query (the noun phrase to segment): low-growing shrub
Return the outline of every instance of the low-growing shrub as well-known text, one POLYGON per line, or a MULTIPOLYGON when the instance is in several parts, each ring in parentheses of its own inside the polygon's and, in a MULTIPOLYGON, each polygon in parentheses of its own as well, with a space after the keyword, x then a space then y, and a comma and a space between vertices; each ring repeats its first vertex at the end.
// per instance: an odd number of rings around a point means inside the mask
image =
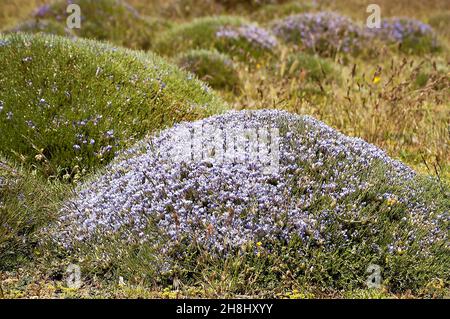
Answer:
POLYGON ((238 89, 240 81, 236 66, 232 59, 226 55, 215 51, 203 50, 193 50, 182 54, 176 58, 177 63, 181 68, 194 74, 201 80, 209 84, 212 88, 219 89, 235 90, 238 89))
POLYGON ((43 35, 14 34, 0 37, 0 59, 3 63, 0 74, 0 149, 7 155, 34 167, 46 176, 56 176, 71 179, 109 161, 120 148, 148 133, 182 120, 191 120, 218 112, 225 107, 222 101, 211 93, 204 84, 155 55, 117 48, 94 41, 43 35))
POLYGON ((320 12, 316 13, 307 13, 289 16, 283 19, 277 20, 272 23, 272 29, 275 34, 286 42, 296 45, 300 48, 323 56, 333 56, 338 52, 353 54, 359 53, 363 48, 367 37, 364 29, 353 22, 348 18, 333 12, 320 12))
POLYGON ((407 53, 415 53, 419 54, 433 52, 437 51, 440 46, 433 30, 429 25, 417 20, 402 18, 390 18, 382 20, 380 28, 376 28, 370 29, 370 33, 383 41, 394 44, 399 46, 400 50, 407 53))
POLYGON ((62 24, 49 20, 29 20, 24 22, 17 25, 13 28, 5 31, 5 33, 23 32, 26 33, 44 33, 62 36, 66 36, 71 37, 75 36, 71 29, 67 28, 62 24))
MULTIPOLYGON (((147 19, 142 16, 132 7, 122 0, 72 0, 68 3, 78 4, 81 9, 81 28, 76 28, 72 31, 78 36, 91 39, 110 41, 115 44, 131 48, 146 49, 150 48, 155 34, 165 28, 165 23, 155 18, 147 19)), ((51 20, 56 23, 66 26, 66 20, 68 16, 66 12, 68 2, 65 0, 59 0, 53 3, 43 5, 35 11, 33 18, 38 21, 42 19, 51 20)))
POLYGON ((188 285, 195 285, 214 273, 220 274, 219 278, 233 278, 223 293, 246 294, 263 289, 268 294, 289 286, 313 286, 319 291, 337 291, 363 288, 368 277, 367 266, 377 263, 382 269, 383 286, 394 292, 420 291, 434 280, 447 280, 449 274, 448 237, 448 187, 430 178, 422 178, 407 166, 390 158, 380 149, 359 139, 345 136, 309 116, 299 116, 279 111, 241 111, 213 117, 194 123, 183 123, 143 142, 126 152, 99 175, 80 187, 73 198, 67 202, 59 220, 45 231, 53 242, 72 253, 69 258, 77 259, 77 250, 83 256, 84 266, 91 270, 94 264, 102 269, 166 284, 175 278, 188 285), (261 159, 266 142, 264 130, 270 130, 271 158, 278 162, 278 168, 267 172, 264 168, 267 163, 261 159), (195 153, 200 142, 204 146, 199 153, 195 153), (190 138, 197 139, 197 146, 192 146, 190 138))
POLYGON ((305 53, 295 53, 289 55, 284 63, 277 64, 278 71, 280 76, 286 76, 290 78, 298 78, 305 79, 306 81, 326 83, 330 83, 339 78, 336 65, 332 62, 318 56, 305 53))
POLYGON ((155 45, 156 51, 169 56, 192 49, 215 49, 222 53, 226 53, 231 56, 235 56, 244 61, 251 62, 272 54, 277 46, 277 40, 270 32, 253 24, 242 18, 225 16, 194 19, 194 21, 176 26, 162 35, 155 45))
POLYGON ((200 1, 196 0, 163 0, 165 1, 157 0, 126 0, 129 3, 141 13, 148 16, 160 17, 169 20, 180 20, 182 21, 189 20, 196 17, 210 16, 215 15, 225 14, 225 8, 213 0, 200 1))

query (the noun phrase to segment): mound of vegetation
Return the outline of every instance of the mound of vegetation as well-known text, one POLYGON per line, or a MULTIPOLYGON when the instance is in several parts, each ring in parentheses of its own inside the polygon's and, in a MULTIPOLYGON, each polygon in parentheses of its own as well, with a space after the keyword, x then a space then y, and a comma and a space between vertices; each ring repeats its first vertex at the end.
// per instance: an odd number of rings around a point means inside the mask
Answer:
POLYGON ((399 45, 399 49, 407 53, 425 53, 434 52, 438 50, 440 46, 433 30, 429 25, 417 20, 405 18, 389 18, 383 20, 380 28, 373 28, 370 32, 380 39, 389 43, 399 45))
POLYGON ((277 39, 267 31, 253 24, 242 18, 226 16, 214 17, 198 18, 191 22, 179 25, 171 29, 162 35, 160 39, 155 43, 155 51, 169 56, 192 49, 214 49, 236 57, 244 61, 251 62, 262 58, 272 54, 277 45, 277 39))
POLYGON ((29 20, 19 24, 10 30, 6 30, 6 33, 24 32, 25 33, 45 33, 55 35, 73 37, 75 35, 72 30, 66 27, 62 24, 49 20, 29 20))
POLYGON ((272 29, 275 34, 286 42, 296 45, 300 48, 324 56, 333 56, 338 52, 356 54, 360 52, 365 45, 367 36, 364 30, 348 18, 333 12, 320 12, 316 13, 308 13, 293 15, 287 17, 273 22, 272 29))
POLYGON ((255 8, 270 4, 280 4, 284 2, 286 2, 286 0, 213 0, 216 2, 220 4, 229 9, 237 9, 246 7, 247 8, 255 8))
POLYGON ((278 63, 277 66, 278 71, 281 76, 286 76, 290 78, 297 78, 304 79, 311 82, 330 83, 340 78, 339 77, 336 65, 332 62, 328 60, 315 55, 303 53, 295 53, 288 56, 285 63, 278 63))
POLYGON ((183 69, 195 74, 198 78, 207 83, 213 88, 218 89, 236 90, 239 87, 240 81, 236 65, 231 58, 224 54, 216 51, 204 50, 193 50, 182 54, 177 57, 177 64, 183 69))
POLYGON ((303 13, 311 11, 316 8, 316 4, 311 1, 294 1, 281 4, 268 4, 251 13, 252 18, 258 21, 270 21, 275 19, 279 19, 290 15, 303 13))
MULTIPOLYGON (((121 0, 74 0, 69 3, 79 5, 81 9, 81 28, 72 29, 77 36, 93 39, 109 41, 115 44, 131 48, 144 49, 150 48, 153 39, 156 32, 160 32, 167 24, 157 19, 147 19, 143 17, 132 7, 121 0)), ((50 4, 46 4, 42 6, 35 11, 33 19, 39 21, 43 19, 52 21, 65 27, 68 14, 66 11, 68 3, 66 0, 59 0, 50 4)))
POLYGON ((49 231, 54 241, 66 249, 82 252, 84 261, 101 263, 104 267, 118 269, 120 274, 147 275, 155 281, 177 278, 187 284, 198 284, 199 274, 218 272, 231 280, 227 292, 244 294, 261 289, 270 294, 285 286, 316 287, 320 292, 365 287, 367 267, 374 263, 382 268, 383 285, 394 292, 410 291, 421 292, 432 280, 448 280, 449 258, 447 253, 449 216, 446 189, 433 180, 422 178, 403 164, 391 159, 380 149, 359 139, 347 137, 309 116, 299 116, 279 111, 241 111, 213 117, 196 122, 180 124, 140 143, 125 153, 96 178, 80 187, 73 199, 66 203, 60 219, 49 231), (90 255, 90 247, 97 247, 90 255))
POLYGON ((41 35, 14 34, 0 37, 0 59, 3 63, 0 74, 0 148, 7 156, 15 158, 39 170, 46 176, 56 176, 71 179, 82 174, 87 170, 109 161, 117 150, 147 133, 183 120, 191 120, 219 112, 224 106, 221 101, 213 95, 205 85, 157 56, 114 47, 93 41, 41 35))

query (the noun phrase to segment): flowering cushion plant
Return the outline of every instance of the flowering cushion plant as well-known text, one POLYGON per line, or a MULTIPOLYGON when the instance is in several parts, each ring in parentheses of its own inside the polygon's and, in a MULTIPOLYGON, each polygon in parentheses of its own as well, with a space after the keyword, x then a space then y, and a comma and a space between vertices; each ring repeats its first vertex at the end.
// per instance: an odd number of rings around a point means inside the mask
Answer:
POLYGON ((319 12, 317 13, 308 13, 293 15, 273 22, 272 29, 275 34, 286 42, 294 44, 308 51, 316 53, 325 56, 332 56, 338 52, 354 54, 358 53, 364 46, 367 35, 363 28, 354 23, 348 18, 333 12, 319 12))
POLYGON ((380 28, 374 28, 369 31, 373 36, 389 43, 399 44, 401 49, 406 52, 421 53, 433 52, 439 49, 440 45, 433 29, 429 25, 417 20, 412 19, 395 17, 382 20, 380 28))
POLYGON ((79 5, 81 9, 81 27, 72 29, 73 33, 80 37, 101 40, 106 40, 115 44, 136 49, 149 49, 152 45, 151 41, 154 37, 155 32, 163 30, 167 27, 166 23, 158 19, 146 18, 142 16, 131 6, 124 1, 120 0, 58 0, 49 4, 45 4, 35 10, 31 19, 35 21, 48 20, 55 24, 59 24, 61 28, 66 28, 66 20, 68 16, 67 10, 67 6, 71 4, 79 5))
MULTIPOLYGON (((205 252, 218 259, 236 254, 259 242, 251 251, 256 254, 262 250, 275 256, 286 249, 301 262, 310 261, 310 256, 322 252, 322 256, 335 254, 345 248, 359 250, 361 254, 386 266, 385 256, 401 256, 434 258, 434 251, 449 239, 445 228, 449 217, 438 198, 425 204, 423 197, 428 192, 427 183, 420 183, 415 172, 401 163, 391 159, 381 150, 359 139, 347 137, 308 116, 299 116, 279 111, 241 111, 213 117, 197 122, 180 124, 140 143, 124 153, 108 167, 104 174, 80 187, 72 200, 67 202, 60 218, 50 229, 52 241, 70 250, 85 245, 103 248, 106 242, 115 240, 114 249, 101 252, 106 259, 123 252, 120 247, 152 247, 152 266, 158 272, 170 271, 176 265, 188 266, 187 255, 205 252), (268 172, 264 170, 265 163, 260 155, 252 156, 250 150, 261 149, 261 136, 267 128, 277 128, 279 135, 271 135, 271 143, 277 146, 269 151, 278 154, 276 169, 268 172), (197 149, 197 145, 202 145, 215 154, 197 149), (234 155, 227 158, 227 150, 234 155), (202 135, 194 135, 199 129, 202 135)), ((405 279, 401 276, 393 279, 395 284, 405 279)), ((352 273, 351 269, 338 269, 344 273, 352 273)), ((357 269, 352 276, 366 269, 357 269)), ((350 258, 346 251, 341 257, 350 258)))
POLYGON ((166 55, 171 56, 177 53, 193 49, 215 49, 221 52, 237 58, 242 61, 251 63, 264 58, 273 54, 277 46, 277 39, 268 31, 240 17, 224 16, 210 17, 196 19, 191 22, 182 24, 168 31, 160 36, 155 45, 155 50, 160 53, 166 55))

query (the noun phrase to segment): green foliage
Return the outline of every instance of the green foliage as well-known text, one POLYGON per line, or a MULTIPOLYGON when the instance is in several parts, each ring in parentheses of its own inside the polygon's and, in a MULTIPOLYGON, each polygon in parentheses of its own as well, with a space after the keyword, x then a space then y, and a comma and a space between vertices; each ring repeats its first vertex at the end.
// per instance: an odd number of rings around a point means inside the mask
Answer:
POLYGON ((436 43, 436 39, 429 37, 420 37, 414 38, 410 38, 406 38, 401 44, 399 50, 405 53, 412 54, 420 54, 435 53, 442 48, 436 43))
POLYGON ((304 78, 308 81, 314 82, 329 83, 339 79, 337 67, 333 62, 315 55, 304 53, 296 53, 288 56, 286 62, 283 64, 278 64, 279 74, 291 78, 296 77, 304 78))
POLYGON ((182 68, 196 75, 200 79, 208 83, 213 88, 218 89, 235 90, 239 87, 240 81, 235 63, 226 55, 216 51, 202 50, 193 50, 182 54, 177 57, 177 64, 182 68))
POLYGON ((62 36, 76 36, 70 29, 64 27, 64 25, 50 20, 29 20, 24 22, 9 30, 6 30, 5 33, 23 32, 26 33, 44 33, 62 36))
MULTIPOLYGON (((350 220, 340 213, 332 212, 328 219, 328 226, 322 231, 330 235, 330 239, 334 244, 335 249, 326 248, 322 242, 294 240, 289 243, 255 243, 224 259, 218 258, 191 243, 181 243, 177 254, 179 261, 166 275, 158 277, 162 283, 173 278, 183 278, 183 283, 189 285, 207 287, 212 295, 230 296, 259 294, 264 297, 272 297, 292 288, 307 287, 310 292, 320 293, 336 291, 357 291, 366 287, 366 281, 369 275, 366 271, 369 264, 376 264, 381 267, 382 291, 356 293, 356 296, 364 296, 372 298, 383 298, 389 295, 385 292, 398 293, 414 292, 415 295, 441 297, 448 293, 449 264, 450 258, 444 242, 426 243, 431 247, 425 248, 423 240, 431 229, 423 229, 420 225, 402 221, 402 217, 407 214, 405 206, 380 199, 380 195, 385 192, 391 192, 400 196, 405 189, 401 187, 389 185, 381 170, 374 167, 374 171, 365 173, 372 175, 372 186, 367 190, 359 192, 348 202, 349 206, 359 206, 363 201, 367 206, 361 213, 360 220, 350 220), (386 246, 394 237, 403 240, 406 248, 390 251, 386 246), (344 244, 341 234, 344 230, 352 239, 351 244, 344 244)), ((417 200, 436 204, 434 215, 444 214, 448 208, 448 187, 426 178, 419 177, 406 187, 426 187, 417 193, 417 200)), ((321 212, 330 211, 330 202, 318 197, 310 212, 320 219, 321 212)), ((448 221, 442 220, 441 229, 448 227, 448 221)))
MULTIPOLYGON (((156 18, 148 19, 144 18, 133 8, 121 0, 75 0, 70 2, 80 6, 82 15, 81 28, 77 29, 73 29, 75 34, 81 37, 112 42, 114 44, 137 49, 147 49, 151 47, 151 42, 156 32, 158 32, 167 27, 168 24, 156 18)), ((64 26, 66 25, 67 9, 67 1, 63 0, 59 0, 48 6, 44 6, 39 9, 35 15, 36 20, 44 19, 49 20, 64 26)))
POLYGON ((155 50, 161 54, 170 56, 192 49, 209 49, 214 48, 217 44, 216 32, 223 26, 231 26, 235 27, 243 25, 248 22, 243 18, 226 16, 222 16, 218 17, 208 17, 195 19, 191 22, 180 24, 162 34, 155 44, 155 50))
POLYGON ((49 182, 38 177, 31 175, 30 171, 17 166, 6 160, 0 156, 0 270, 5 270, 13 267, 25 259, 29 258, 33 254, 33 250, 36 245, 37 238, 33 236, 35 231, 55 218, 59 203, 67 189, 57 182, 49 182))
POLYGON ((222 5, 226 8, 230 9, 251 8, 255 8, 270 4, 279 4, 284 2, 287 0, 215 0, 217 3, 222 5))
POLYGON ((0 30, 11 27, 13 25, 30 14, 30 12, 38 6, 44 3, 49 0, 2 0, 0 3, 0 30))
POLYGON ((344 293, 344 298, 349 299, 385 299, 394 298, 395 295, 388 294, 387 292, 382 289, 378 289, 374 288, 370 289, 366 288, 367 289, 358 289, 350 291, 344 293))
POLYGON ((432 15, 428 21, 428 22, 437 32, 448 39, 450 39, 450 31, 449 27, 450 23, 450 11, 444 11, 439 13, 432 15))
POLYGON ((201 83, 155 55, 114 48, 110 46, 86 40, 73 41, 60 37, 21 35, 17 34, 0 38, 0 60, 4 61, 0 73, 0 130, 0 147, 5 153, 35 168, 47 176, 56 176, 71 179, 84 174, 88 170, 106 163, 113 158, 116 151, 148 133, 182 120, 191 120, 218 112, 224 108, 224 104, 201 83))
POLYGON ((292 1, 281 4, 268 4, 259 8, 251 14, 252 19, 262 22, 266 22, 277 19, 294 14, 302 13, 312 11, 316 6, 310 1, 292 1))
POLYGON ((364 46, 366 46, 368 36, 363 28, 348 17, 339 14, 335 12, 324 11, 319 12, 294 14, 271 22, 272 31, 287 44, 290 44, 299 49, 325 57, 335 57, 337 53, 344 54, 357 55, 361 53, 364 46))
MULTIPOLYGON (((195 242, 181 238, 168 250, 160 251, 168 239, 162 235, 155 223, 151 223, 146 232, 154 239, 145 245, 137 244, 124 245, 120 238, 108 237, 108 241, 99 241, 94 251, 89 243, 82 243, 75 248, 76 254, 64 258, 63 263, 83 257, 84 273, 102 275, 107 273, 114 277, 123 276, 127 281, 160 287, 176 285, 178 280, 183 286, 201 288, 207 296, 233 297, 239 295, 266 297, 284 295, 292 289, 303 289, 302 294, 294 292, 293 296, 304 297, 341 291, 354 292, 353 297, 362 296, 377 298, 387 297, 390 293, 399 294, 412 293, 417 296, 430 297, 443 297, 448 291, 450 274, 449 269, 450 258, 445 237, 440 237, 432 242, 428 241, 429 234, 441 232, 449 227, 448 212, 450 187, 431 178, 419 176, 409 181, 393 181, 386 177, 384 164, 379 162, 359 172, 355 178, 369 181, 367 188, 359 190, 344 200, 345 210, 337 211, 333 209, 336 204, 330 197, 320 196, 321 187, 307 191, 313 193, 315 199, 307 208, 310 215, 318 222, 324 225, 320 232, 327 237, 326 242, 319 240, 311 233, 305 238, 295 237, 289 241, 261 239, 261 243, 250 242, 224 256, 218 255, 195 242), (430 216, 409 216, 408 204, 396 199, 409 196, 410 192, 415 192, 413 201, 434 207, 430 216), (368 276, 367 269, 370 264, 380 265, 382 281, 380 291, 365 291, 368 276), (428 223, 428 219, 437 220, 435 224, 428 223), (355 218, 354 210, 357 206, 359 210, 355 218), (385 198, 383 194, 391 194, 391 198, 385 198)), ((304 165, 306 172, 294 176, 290 182, 293 186, 292 197, 300 197, 306 193, 305 180, 321 178, 324 184, 328 184, 333 175, 331 169, 340 159, 328 159, 320 170, 304 165)))
POLYGON ((380 28, 371 30, 381 40, 399 47, 400 51, 410 54, 419 54, 434 53, 439 51, 443 48, 436 36, 435 32, 430 25, 426 24, 419 20, 412 19, 401 17, 395 17, 382 20, 380 28))
POLYGON ((238 30, 238 28, 253 25, 244 18, 229 16, 219 16, 217 17, 211 17, 199 18, 187 23, 178 25, 164 33, 161 36, 155 43, 154 50, 163 55, 172 56, 178 53, 187 51, 193 49, 217 50, 244 61, 251 62, 256 59, 260 59, 272 53, 271 50, 260 46, 249 39, 242 36, 236 38, 220 37, 217 33, 224 29, 238 30))

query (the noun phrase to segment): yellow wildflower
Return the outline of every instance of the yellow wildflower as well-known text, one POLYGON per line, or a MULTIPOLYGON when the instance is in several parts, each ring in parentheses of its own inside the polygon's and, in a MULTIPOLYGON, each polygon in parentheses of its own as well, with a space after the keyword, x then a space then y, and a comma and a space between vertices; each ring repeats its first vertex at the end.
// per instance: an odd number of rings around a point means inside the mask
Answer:
POLYGON ((396 204, 398 202, 397 198, 392 197, 388 199, 387 200, 387 204, 388 206, 392 206, 396 204))

